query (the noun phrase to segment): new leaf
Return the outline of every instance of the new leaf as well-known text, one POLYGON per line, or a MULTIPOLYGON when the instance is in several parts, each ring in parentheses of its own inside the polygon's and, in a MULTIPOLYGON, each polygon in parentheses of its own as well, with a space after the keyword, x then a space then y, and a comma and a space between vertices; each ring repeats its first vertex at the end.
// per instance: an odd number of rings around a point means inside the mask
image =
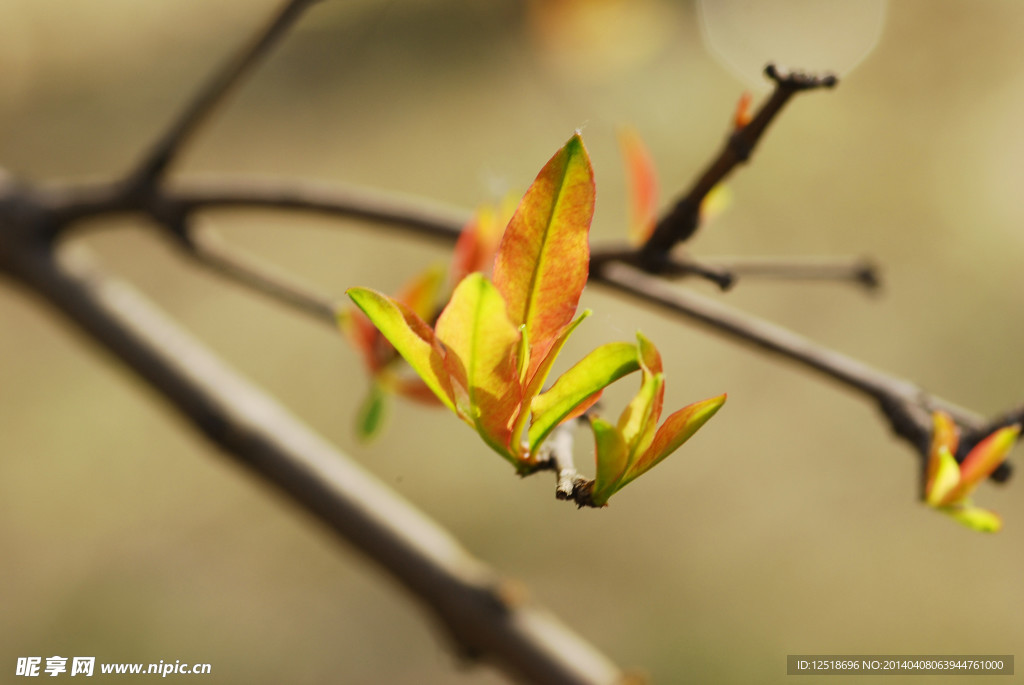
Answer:
POLYGON ((616 426, 598 417, 590 422, 595 435, 596 475, 591 491, 591 501, 601 507, 618 490, 653 467, 682 445, 719 410, 726 400, 726 394, 691 404, 669 416, 661 427, 656 427, 661 416, 664 382, 660 354, 651 342, 638 332, 637 356, 642 373, 641 388, 622 414, 616 426))
POLYGON ((986 479, 1004 460, 1021 432, 1021 426, 1017 424, 997 430, 980 442, 967 454, 962 463, 958 464, 954 456, 959 443, 959 430, 951 418, 945 412, 937 411, 933 414, 933 434, 926 475, 925 500, 928 505, 948 515, 970 528, 983 532, 997 532, 1001 527, 1001 519, 997 514, 973 505, 970 497, 980 482, 986 479))
POLYGON ((581 138, 577 132, 545 165, 523 198, 504 233, 495 261, 494 282, 507 304, 509 315, 514 324, 525 326, 525 336, 531 350, 530 376, 544 358, 561 329, 572 320, 588 276, 589 260, 588 234, 594 210, 595 188, 592 168, 581 138))

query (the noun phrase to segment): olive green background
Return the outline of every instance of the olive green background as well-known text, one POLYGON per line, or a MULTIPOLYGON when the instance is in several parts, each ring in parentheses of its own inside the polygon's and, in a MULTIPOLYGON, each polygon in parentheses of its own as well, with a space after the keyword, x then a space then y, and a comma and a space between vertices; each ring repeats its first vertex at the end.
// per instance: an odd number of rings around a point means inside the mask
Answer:
MULTIPOLYGON (((1004 488, 983 484, 975 499, 1003 514, 1006 529, 995 537, 972 533, 915 502, 916 461, 864 400, 816 377, 594 288, 583 297, 595 312, 566 351, 566 364, 597 345, 645 331, 666 357, 668 409, 727 390, 727 406, 690 444, 597 512, 555 502, 548 475, 522 481, 453 416, 402 403, 393 403, 388 430, 372 445, 358 445, 351 425, 367 384, 357 356, 332 330, 196 269, 141 223, 107 222, 75 239, 355 459, 454 533, 472 552, 514 578, 622 666, 644 670, 657 682, 786 682, 786 654, 1018 654, 1023 640, 1024 505, 1020 477, 1004 488)), ((4 283, 0 293, 0 671, 11 681, 17 656, 95 656, 100 662, 210 662, 215 683, 498 683, 496 671, 459 666, 427 615, 376 568, 212 449, 140 382, 24 294, 4 283)), ((884 267, 885 289, 875 298, 847 286, 745 281, 724 299, 988 415, 1024 401, 1020 273, 1024 264, 1024 43, 1024 4, 906 0, 893 4, 880 46, 835 91, 799 96, 772 128, 749 166, 732 180, 733 203, 692 245, 698 255, 871 255, 884 267)), ((571 50, 572 33, 549 23, 560 3, 365 1, 317 5, 196 140, 174 174, 255 173, 379 187, 466 208, 524 187, 574 129, 582 128, 599 184, 594 244, 623 238, 627 211, 615 126, 632 124, 653 150, 666 205, 720 145, 742 85, 704 49, 690 3, 638 2, 571 50)), ((0 167, 36 181, 117 174, 129 167, 199 81, 266 19, 277 1, 123 0, 0 3, 0 167)), ((442 249, 351 222, 247 211, 209 217, 228 237, 338 296, 355 284, 393 291, 422 266, 447 259, 442 249)), ((615 415, 634 388, 630 378, 604 404, 615 415)), ((579 433, 579 460, 590 471, 589 436, 579 433)), ((872 679, 913 684, 925 678, 872 679)))

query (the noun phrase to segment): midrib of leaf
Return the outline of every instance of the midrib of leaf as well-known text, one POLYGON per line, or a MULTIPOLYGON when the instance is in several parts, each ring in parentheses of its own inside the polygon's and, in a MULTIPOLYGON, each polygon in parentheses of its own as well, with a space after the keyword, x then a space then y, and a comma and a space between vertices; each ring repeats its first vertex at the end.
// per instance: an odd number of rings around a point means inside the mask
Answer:
POLYGON ((567 154, 565 166, 558 183, 558 187, 554 194, 555 199, 549 212, 538 253, 537 259, 531 277, 529 287, 529 295, 527 299, 523 320, 528 330, 530 330, 531 314, 533 310, 535 291, 541 272, 542 262, 544 262, 545 249, 553 220, 562 201, 563 197, 562 193, 568 174, 571 155, 567 154))

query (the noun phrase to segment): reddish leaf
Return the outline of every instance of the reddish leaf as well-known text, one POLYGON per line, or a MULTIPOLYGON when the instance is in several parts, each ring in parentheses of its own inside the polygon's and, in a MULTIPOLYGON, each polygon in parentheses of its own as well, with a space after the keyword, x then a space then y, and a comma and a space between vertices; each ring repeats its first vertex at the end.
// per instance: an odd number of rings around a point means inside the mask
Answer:
POLYGON ((544 358, 560 331, 572 320, 588 276, 589 256, 588 233, 593 214, 595 192, 592 167, 578 132, 546 164, 523 198, 504 234, 495 261, 494 282, 508 306, 508 315, 515 325, 525 325, 525 334, 532 350, 528 378, 544 358))
POLYGON ((649 470, 677 449, 702 427, 721 407, 728 397, 724 394, 719 396, 691 404, 670 415, 658 430, 650 446, 641 458, 634 463, 625 479, 627 483, 649 470))
POLYGON ((658 187, 653 162, 649 153, 636 131, 631 128, 624 127, 619 130, 620 149, 625 159, 630 206, 629 239, 635 245, 640 245, 648 239, 653 231, 657 217, 658 187))

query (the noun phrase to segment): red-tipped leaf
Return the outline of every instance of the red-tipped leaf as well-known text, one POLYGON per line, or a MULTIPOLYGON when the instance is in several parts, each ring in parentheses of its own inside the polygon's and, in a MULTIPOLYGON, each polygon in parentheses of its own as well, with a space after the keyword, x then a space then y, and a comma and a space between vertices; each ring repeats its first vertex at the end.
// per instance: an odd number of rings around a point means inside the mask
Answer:
POLYGON ((525 325, 525 333, 531 348, 531 370, 543 360, 558 334, 573 318, 588 275, 589 257, 588 235, 594 209, 595 188, 591 163, 578 132, 545 165, 521 201, 504 234, 495 261, 494 282, 507 304, 509 317, 515 325, 525 325))

